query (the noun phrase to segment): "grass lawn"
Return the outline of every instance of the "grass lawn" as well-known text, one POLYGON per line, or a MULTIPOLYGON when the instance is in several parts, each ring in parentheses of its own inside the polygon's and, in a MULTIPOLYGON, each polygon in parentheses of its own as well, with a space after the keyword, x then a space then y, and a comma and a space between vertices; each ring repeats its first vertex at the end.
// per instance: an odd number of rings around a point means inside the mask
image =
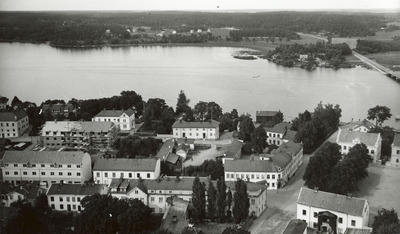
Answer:
POLYGON ((366 55, 366 57, 377 62, 378 63, 386 66, 394 70, 400 71, 400 51, 392 51, 394 52, 379 53, 366 55))
POLYGON ((391 41, 394 36, 400 36, 400 30, 396 30, 396 31, 389 32, 381 31, 376 32, 376 35, 374 36, 368 36, 364 38, 360 38, 360 39, 365 40, 370 40, 387 41, 391 41))

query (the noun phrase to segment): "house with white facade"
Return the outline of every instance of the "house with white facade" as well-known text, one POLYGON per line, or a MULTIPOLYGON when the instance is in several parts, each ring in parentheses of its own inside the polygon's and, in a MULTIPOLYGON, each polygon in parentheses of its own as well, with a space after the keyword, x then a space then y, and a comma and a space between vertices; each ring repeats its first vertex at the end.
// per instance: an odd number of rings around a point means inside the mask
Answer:
POLYGON ((14 111, 0 112, 0 138, 13 138, 21 136, 29 127, 29 123, 28 116, 23 110, 16 110, 14 111))
POLYGON ((160 159, 150 158, 143 159, 129 158, 101 158, 96 160, 93 169, 93 179, 96 184, 105 184, 109 185, 113 179, 139 179, 152 180, 158 178, 160 175, 161 166, 160 165, 160 159))
POLYGON ((366 145, 368 150, 369 155, 371 155, 373 159, 373 163, 380 159, 381 154, 381 150, 382 138, 380 133, 370 133, 355 131, 351 129, 343 129, 339 128, 339 132, 336 141, 337 144, 340 145, 342 154, 347 154, 351 148, 358 144, 362 143, 366 145))
MULTIPOLYGON (((168 200, 174 197, 178 197, 186 201, 192 202, 192 188, 195 177, 170 177, 166 176, 156 180, 128 179, 124 180, 118 179, 113 179, 109 187, 112 196, 119 198, 136 198, 140 200, 145 204, 151 208, 153 212, 160 213, 164 213, 168 207, 168 200)), ((254 183, 246 182, 248 194, 249 194, 250 204, 249 213, 252 213, 258 217, 266 209, 267 203, 267 199, 266 186, 254 183)), ((235 191, 235 186, 234 182, 226 181, 227 190, 231 190, 233 196, 235 191)), ((200 177, 200 182, 204 182, 208 187, 208 178, 204 177, 200 177)), ((215 187, 216 187, 216 181, 212 181, 215 187)))
POLYGON ((98 194, 103 195, 108 194, 108 189, 107 185, 99 184, 82 184, 84 185, 70 184, 59 183, 51 185, 47 192, 47 197, 49 206, 54 210, 63 211, 81 211, 82 209, 81 204, 81 200, 87 196, 92 196, 90 195, 98 194))
POLYGON ((358 198, 341 195, 310 189, 303 187, 300 191, 296 204, 297 204, 297 219, 306 221, 309 228, 319 229, 319 231, 336 230, 338 233, 343 234, 349 228, 362 228, 367 227, 369 216, 369 205, 367 200, 358 198))
POLYGON ((283 123, 279 123, 274 126, 270 128, 265 127, 264 129, 265 129, 267 136, 268 136, 267 141, 269 145, 275 145, 279 146, 285 142, 288 142, 289 140, 293 141, 295 136, 297 132, 295 131, 291 131, 290 129, 292 125, 291 123, 285 122, 281 122, 283 123))
POLYGON ((252 182, 265 182, 269 190, 275 190, 284 186, 295 173, 302 164, 303 162, 303 145, 292 142, 288 142, 283 144, 277 149, 271 152, 271 154, 260 154, 259 161, 258 159, 246 160, 226 160, 224 165, 225 181, 234 181, 240 178, 240 179, 252 182))
POLYGON ((173 137, 176 138, 202 139, 218 139, 219 137, 219 122, 214 120, 201 122, 188 122, 181 120, 175 122, 172 126, 173 132, 173 137))
POLYGON ((135 128, 135 111, 130 108, 126 110, 105 110, 105 109, 100 112, 95 116, 92 119, 92 121, 97 122, 112 122, 116 125, 122 130, 126 130, 128 131, 134 128, 135 128))
POLYGON ((361 121, 355 121, 349 122, 349 123, 345 125, 340 127, 340 128, 345 129, 350 129, 354 131, 363 132, 368 132, 374 128, 375 126, 374 124, 365 119, 361 121))
POLYGON ((3 157, 1 168, 2 169, 3 181, 18 185, 22 181, 36 181, 43 182, 48 186, 53 183, 58 183, 63 180, 66 183, 82 184, 90 179, 92 175, 91 170, 91 158, 89 154, 81 151, 6 151, 3 157))
POLYGON ((41 187, 40 186, 39 182, 24 182, 17 186, 15 186, 12 184, 4 182, 0 182, 0 198, 1 206, 6 207, 10 207, 12 203, 22 200, 25 200, 29 202, 33 205, 36 198, 38 196, 43 193, 44 194, 46 193, 46 189, 45 189, 41 187))
POLYGON ((392 151, 391 155, 390 164, 393 166, 400 167, 400 132, 396 132, 394 138, 392 145, 392 151))

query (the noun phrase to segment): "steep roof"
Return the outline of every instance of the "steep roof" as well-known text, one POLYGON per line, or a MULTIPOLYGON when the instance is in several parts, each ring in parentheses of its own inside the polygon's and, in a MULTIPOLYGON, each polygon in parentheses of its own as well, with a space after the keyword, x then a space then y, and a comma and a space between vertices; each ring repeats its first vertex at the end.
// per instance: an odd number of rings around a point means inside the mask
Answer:
POLYGON ((156 155, 157 158, 161 158, 162 159, 167 156, 169 152, 172 152, 173 148, 175 144, 175 143, 174 139, 167 139, 160 148, 156 155))
POLYGON ((256 116, 264 116, 271 117, 278 113, 278 111, 257 111, 256 114, 256 116))
POLYGON ((86 153, 79 151, 6 151, 3 157, 3 162, 11 164, 14 163, 41 163, 45 164, 49 163, 66 164, 81 164, 86 153))
POLYGON ((111 159, 105 158, 101 158, 96 160, 95 165, 94 163, 93 171, 155 171, 156 166, 157 164, 157 160, 153 158, 140 159, 132 158, 115 158, 111 159))
POLYGON ((165 161, 173 164, 176 164, 178 160, 180 157, 179 155, 175 154, 170 152, 170 154, 169 152, 165 160, 165 161))
POLYGON ((358 198, 341 195, 320 191, 318 191, 302 187, 299 194, 297 201, 298 204, 306 205, 308 206, 320 208, 352 215, 360 217, 363 215, 363 211, 364 207, 367 203, 367 200, 362 199, 358 198))
POLYGON ((276 168, 274 167, 273 163, 267 160, 226 160, 224 166, 226 172, 277 172, 276 168))
POLYGON ((14 110, 16 111, 0 112, 0 121, 17 121, 24 118, 28 116, 25 111, 21 110, 14 110))
POLYGON ((280 145, 278 149, 281 152, 285 152, 292 155, 294 154, 295 155, 303 149, 303 148, 302 144, 296 143, 292 141, 288 141, 280 145))
POLYGON ((344 130, 339 130, 338 141, 338 142, 349 143, 359 142, 369 146, 374 146, 377 142, 380 135, 379 133, 369 133, 354 131, 343 129, 344 130))
POLYGON ((285 133, 287 130, 291 128, 292 124, 287 122, 282 122, 277 124, 271 128, 263 128, 268 132, 281 133, 285 133))
POLYGON ((283 137, 283 139, 291 141, 294 141, 295 139, 295 137, 297 133, 297 131, 288 130, 288 132, 287 130, 283 137))
POLYGON ((95 117, 119 117, 124 113, 129 116, 132 116, 134 114, 134 110, 130 108, 126 110, 103 110, 96 115, 95 117))
POLYGON ((85 122, 79 121, 46 121, 46 122, 42 130, 42 135, 46 135, 46 132, 51 132, 50 137, 53 132, 69 132, 73 131, 80 132, 107 132, 114 126, 114 122, 93 122, 89 121, 85 122))
POLYGON ((99 184, 89 184, 85 185, 77 184, 51 184, 51 185, 48 191, 47 195, 84 195, 88 196, 93 195, 97 193, 102 194, 107 194, 108 190, 107 185, 99 184))
POLYGON ((284 234, 300 234, 304 232, 304 231, 307 227, 307 223, 305 221, 298 219, 295 219, 291 220, 286 228, 283 233, 284 234))
POLYGON ((400 147, 400 132, 396 132, 394 137, 393 144, 394 146, 399 147, 400 147))
POLYGON ((237 140, 238 139, 233 139, 231 145, 229 145, 226 149, 225 153, 225 157, 231 158, 236 157, 238 152, 242 150, 243 143, 237 140))
POLYGON ((214 128, 218 127, 220 123, 219 122, 214 120, 201 122, 188 122, 181 120, 183 121, 176 121, 172 126, 172 128, 214 128))

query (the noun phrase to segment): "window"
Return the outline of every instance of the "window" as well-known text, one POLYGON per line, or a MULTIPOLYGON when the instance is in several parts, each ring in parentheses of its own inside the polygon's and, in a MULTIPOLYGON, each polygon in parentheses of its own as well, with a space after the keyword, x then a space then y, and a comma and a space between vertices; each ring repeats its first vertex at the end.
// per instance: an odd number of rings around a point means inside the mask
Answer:
POLYGON ((36 172, 32 172, 32 175, 36 175, 36 172))
POLYGON ((396 163, 399 163, 399 159, 396 159, 396 163))
POLYGON ((63 202, 63 197, 59 197, 59 201, 62 202, 63 202))
POLYGON ((70 172, 67 173, 68 176, 72 176, 72 173, 70 172))
POLYGON ((374 150, 371 150, 371 154, 374 154, 374 150))
POLYGON ((346 150, 347 148, 347 146, 343 146, 343 149, 346 150))
POLYGON ((45 172, 41 172, 41 175, 45 175, 45 172))
POLYGON ((251 179, 254 179, 254 174, 251 174, 251 179))
POLYGON ((273 173, 272 178, 273 179, 275 179, 275 175, 273 173))
POLYGON ((97 177, 100 177, 100 173, 98 171, 96 174, 97 177))
POLYGON ((5 175, 9 175, 9 171, 7 171, 6 170, 5 175))
POLYGON ((18 175, 18 171, 17 173, 15 170, 14 175, 18 175))
POLYGON ((81 200, 81 198, 79 197, 77 197, 77 202, 80 202, 81 200))
POLYGON ((27 164, 23 164, 23 167, 27 167, 27 164))
POLYGON ((137 178, 141 177, 140 176, 140 173, 137 173, 137 178))
POLYGON ((399 154, 400 154, 400 150, 397 150, 396 153, 399 154))
POLYGON ((159 203, 162 203, 163 202, 163 198, 161 197, 159 197, 159 203))
POLYGON ((72 202, 75 202, 75 197, 72 197, 72 202))
POLYGON ((270 179, 270 175, 268 173, 267 175, 267 179, 270 179))
POLYGON ((151 202, 154 202, 155 198, 154 200, 154 197, 151 197, 151 202))
POLYGON ((14 164, 14 167, 18 167, 18 164, 14 164))
POLYGON ((116 177, 116 173, 114 171, 112 174, 113 179, 114 178, 116 177))
POLYGON ((64 210, 64 207, 62 203, 60 206, 61 211, 63 208, 64 210))
POLYGON ((135 194, 138 194, 138 190, 135 190, 135 194))
POLYGON ((343 218, 341 217, 339 217, 338 221, 339 223, 343 223, 343 218))
POLYGON ((24 170, 23 175, 27 175, 27 172, 25 171, 24 170))
POLYGON ((306 215, 306 210, 303 210, 302 213, 304 215, 306 215))
POLYGON ((33 164, 30 166, 35 167, 36 167, 36 164, 33 164))
POLYGON ((132 173, 130 173, 128 174, 129 178, 132 178, 132 173))
POLYGON ((147 178, 150 178, 150 173, 147 173, 147 178))
POLYGON ((54 209, 55 209, 55 205, 53 204, 51 204, 51 208, 54 209))
POLYGON ((75 211, 76 208, 76 205, 72 205, 72 207, 75 211))
POLYGON ((41 167, 45 167, 45 164, 41 164, 41 167))
POLYGON ((82 174, 79 172, 77 172, 77 176, 80 176, 82 174))
POLYGON ((52 197, 54 196, 50 197, 50 199, 53 203, 54 200, 54 197, 52 197))
POLYGON ((356 226, 356 221, 355 220, 351 220, 351 226, 356 226))
POLYGON ((78 211, 81 211, 81 207, 82 206, 78 205, 78 211))
POLYGON ((50 172, 50 175, 54 175, 54 172, 50 172))
POLYGON ((106 171, 104 174, 104 177, 108 178, 106 177, 108 177, 108 173, 106 171))
POLYGON ((71 168, 71 165, 67 165, 67 168, 71 168))
POLYGON ((317 212, 314 212, 314 218, 317 218, 318 216, 317 212))
POLYGON ((82 167, 80 165, 76 165, 77 169, 78 168, 82 167))
POLYGON ((70 197, 66 197, 66 201, 69 202, 70 202, 70 197))
POLYGON ((315 222, 313 222, 313 228, 317 228, 317 223, 315 222))

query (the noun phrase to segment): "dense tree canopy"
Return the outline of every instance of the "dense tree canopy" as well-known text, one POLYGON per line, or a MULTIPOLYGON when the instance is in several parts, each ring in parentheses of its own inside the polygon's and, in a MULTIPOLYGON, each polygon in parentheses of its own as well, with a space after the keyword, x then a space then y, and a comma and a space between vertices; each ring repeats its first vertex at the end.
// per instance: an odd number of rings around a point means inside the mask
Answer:
POLYGON ((194 114, 198 115, 197 116, 196 119, 202 121, 217 120, 222 116, 222 108, 217 103, 213 102, 205 102, 201 101, 195 105, 194 110, 194 114))
POLYGON ((250 205, 248 196, 247 192, 247 188, 246 184, 243 180, 239 179, 235 182, 235 192, 233 198, 234 203, 233 210, 233 217, 236 223, 240 223, 244 221, 245 221, 249 214, 249 209, 250 205))
POLYGON ((373 232, 379 234, 384 234, 399 233, 396 231, 400 231, 399 219, 397 213, 393 208, 390 210, 383 208, 381 208, 376 216, 374 216, 373 225, 372 223, 373 232))
POLYGON ((177 102, 176 111, 176 115, 184 114, 190 109, 189 105, 190 99, 187 99, 187 98, 183 90, 181 90, 178 97, 177 102))
POLYGON ((251 142, 253 150, 258 153, 262 153, 266 146, 267 146, 267 141, 266 143, 267 137, 267 136, 266 132, 262 126, 261 124, 260 126, 255 129, 251 135, 251 142))
POLYGON ((137 156, 143 156, 147 157, 156 155, 157 151, 162 143, 162 140, 153 138, 145 138, 143 139, 139 137, 130 135, 128 137, 117 140, 115 147, 119 149, 119 152, 117 156, 123 158, 134 158, 137 156))
POLYGON ((201 165, 197 166, 189 166, 184 168, 183 171, 183 175, 188 176, 195 176, 204 177, 211 176, 211 180, 216 180, 224 177, 224 169, 221 161, 217 161, 213 160, 209 159, 211 160, 205 160, 201 165))
POLYGON ((206 216, 206 205, 205 190, 205 186, 202 182, 201 184, 199 177, 196 177, 194 180, 192 190, 193 191, 192 196, 193 209, 192 216, 195 222, 203 222, 206 216))
POLYGON ((253 122, 253 120, 248 116, 241 116, 239 119, 240 122, 239 127, 239 139, 240 139, 247 142, 250 141, 251 141, 251 135, 253 132, 255 128, 253 122))
POLYGON ((374 107, 369 109, 368 111, 368 115, 367 119, 372 120, 376 120, 376 126, 382 126, 382 124, 385 120, 389 119, 392 115, 390 112, 390 108, 389 108, 385 106, 380 106, 378 105, 374 107))

